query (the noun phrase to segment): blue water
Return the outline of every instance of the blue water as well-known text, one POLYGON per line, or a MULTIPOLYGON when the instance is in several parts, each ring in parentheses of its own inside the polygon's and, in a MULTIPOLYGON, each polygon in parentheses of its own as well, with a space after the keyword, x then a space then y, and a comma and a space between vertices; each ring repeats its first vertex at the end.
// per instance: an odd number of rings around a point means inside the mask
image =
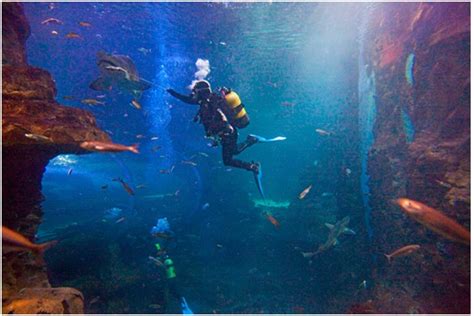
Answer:
POLYGON ((86 313, 181 313, 179 302, 166 294, 169 288, 161 270, 147 258, 156 255, 155 242, 165 244, 176 268, 179 289, 193 311, 201 313, 290 313, 295 312, 318 313, 345 312, 353 302, 365 300, 366 291, 358 285, 367 277, 366 255, 356 250, 366 243, 365 231, 371 236, 367 162, 368 151, 373 141, 372 129, 376 113, 374 75, 366 70, 367 61, 356 59, 364 53, 359 41, 365 5, 349 4, 297 3, 26 3, 25 10, 32 29, 27 48, 29 64, 49 70, 56 82, 58 102, 62 105, 86 109, 94 114, 100 127, 109 132, 114 142, 125 144, 139 143, 141 153, 66 155, 51 161, 43 178, 44 216, 39 235, 59 239, 60 243, 47 256, 52 286, 72 286, 82 291, 86 299, 86 313), (241 141, 250 133, 266 137, 287 136, 287 141, 258 144, 239 155, 240 160, 261 162, 264 173, 262 180, 267 201, 290 202, 289 208, 264 208, 254 206, 260 196, 251 173, 222 165, 221 147, 209 147, 201 125, 192 122, 198 107, 179 102, 164 90, 171 87, 182 93, 189 93, 187 87, 194 78, 197 58, 209 59, 211 72, 207 78, 214 87, 227 85, 239 94, 250 116, 251 124, 240 132, 241 141), (142 77, 154 84, 140 99, 142 110, 132 108, 130 95, 119 89, 103 92, 89 90, 89 84, 98 77, 96 54, 98 50, 130 56, 142 77), (340 244, 312 261, 302 257, 300 251, 313 251, 329 236, 325 223, 334 223, 347 215, 351 216, 350 226, 358 235, 341 237, 340 244), (151 236, 150 230, 162 217, 167 217, 176 239, 168 241, 151 236), (360 108, 361 119, 355 130, 343 130, 342 125, 351 106, 360 108), (360 159, 337 154, 354 145, 353 137, 358 137, 360 159), (88 106, 79 101, 102 96, 106 106, 88 106), (127 194, 120 183, 112 180, 120 177, 136 192, 133 196, 127 194), (274 227, 264 214, 269 210, 280 223, 280 228, 274 227), (339 183, 358 178, 356 186, 342 190, 339 183), (52 16, 64 24, 42 25, 42 21, 52 16), (123 210, 117 217, 104 216, 113 207, 123 210), (362 202, 341 208, 341 201, 359 200, 362 193, 362 202), (303 201, 297 196, 312 183, 313 187, 303 201), (78 33, 81 38, 66 39, 67 32, 78 33), (314 129, 326 130, 331 136, 319 135, 314 129), (196 167, 182 162, 189 160, 196 162, 196 167), (91 26, 80 26, 78 22, 89 22, 91 26))

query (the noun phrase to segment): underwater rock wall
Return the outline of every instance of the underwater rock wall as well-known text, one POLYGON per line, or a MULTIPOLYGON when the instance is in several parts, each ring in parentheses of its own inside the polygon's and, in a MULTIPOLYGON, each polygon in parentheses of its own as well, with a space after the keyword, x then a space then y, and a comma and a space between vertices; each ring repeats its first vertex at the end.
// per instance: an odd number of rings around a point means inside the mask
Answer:
MULTIPOLYGON (((3 196, 2 213, 3 225, 18 231, 32 240, 41 221, 41 181, 44 170, 50 159, 59 154, 70 153, 86 153, 78 144, 85 140, 96 140, 105 141, 109 140, 108 135, 97 127, 94 116, 89 112, 79 109, 62 106, 55 101, 56 91, 55 83, 48 72, 28 65, 25 50, 25 43, 30 33, 29 25, 24 14, 22 5, 18 3, 2 3, 3 30, 2 71, 2 115, 3 183, 2 192, 3 196), (34 134, 28 138, 25 134, 34 134)), ((82 312, 82 295, 73 289, 43 289, 50 288, 44 266, 30 254, 13 252, 3 254, 2 282, 3 304, 3 312, 14 313, 46 312, 51 313, 82 312), (32 309, 30 302, 43 302, 32 309), (27 292, 32 294, 25 298, 27 292), (46 299, 48 292, 52 294, 46 299)))
POLYGON ((406 197, 420 201, 437 209, 469 228, 470 209, 470 3, 415 3, 393 4, 387 3, 378 5, 374 13, 367 42, 368 47, 366 59, 373 62, 368 66, 375 74, 376 94, 375 98, 377 110, 374 128, 375 139, 368 158, 370 197, 374 230, 375 253, 380 255, 394 250, 408 244, 421 244, 421 250, 390 265, 380 264, 374 275, 375 284, 374 299, 377 310, 386 313, 466 313, 470 312, 469 247, 450 242, 403 215, 399 207, 391 204, 391 198, 406 197), (407 119, 411 130, 407 128, 407 119))

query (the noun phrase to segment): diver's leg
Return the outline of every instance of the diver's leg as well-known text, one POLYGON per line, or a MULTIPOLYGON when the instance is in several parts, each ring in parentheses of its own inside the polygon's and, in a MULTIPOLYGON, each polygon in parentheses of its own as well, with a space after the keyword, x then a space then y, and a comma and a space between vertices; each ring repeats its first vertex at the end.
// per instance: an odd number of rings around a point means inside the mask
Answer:
POLYGON ((235 155, 237 155, 249 147, 257 143, 258 141, 259 140, 255 137, 250 135, 248 135, 246 140, 236 146, 236 150, 235 155))
POLYGON ((224 165, 249 170, 253 170, 252 167, 253 164, 239 160, 233 158, 233 156, 237 150, 237 136, 236 132, 231 134, 222 135, 221 139, 222 149, 222 153, 223 161, 224 165))

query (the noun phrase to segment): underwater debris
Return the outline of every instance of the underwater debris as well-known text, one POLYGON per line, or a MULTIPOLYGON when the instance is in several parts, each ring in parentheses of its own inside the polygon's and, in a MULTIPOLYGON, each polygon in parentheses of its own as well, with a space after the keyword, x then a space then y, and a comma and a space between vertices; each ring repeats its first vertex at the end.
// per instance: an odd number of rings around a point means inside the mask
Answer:
POLYGON ((387 259, 389 263, 391 262, 392 258, 400 257, 409 255, 410 254, 419 249, 420 249, 421 246, 417 244, 413 244, 415 245, 408 245, 400 248, 387 255, 388 254, 384 254, 384 255, 387 259))
POLYGON ((110 152, 119 152, 128 151, 132 152, 136 154, 139 154, 138 148, 138 144, 136 144, 129 146, 114 143, 110 142, 90 141, 85 141, 81 143, 80 142, 80 147, 87 150, 91 151, 110 152))
POLYGON ((300 200, 304 199, 311 189, 312 187, 312 185, 310 185, 299 194, 299 198, 300 200))
POLYGON ((419 202, 405 198, 400 198, 394 201, 407 215, 426 227, 431 230, 450 240, 467 245, 470 245, 470 232, 461 225, 452 219, 446 216, 439 211, 432 208, 420 202, 419 202))

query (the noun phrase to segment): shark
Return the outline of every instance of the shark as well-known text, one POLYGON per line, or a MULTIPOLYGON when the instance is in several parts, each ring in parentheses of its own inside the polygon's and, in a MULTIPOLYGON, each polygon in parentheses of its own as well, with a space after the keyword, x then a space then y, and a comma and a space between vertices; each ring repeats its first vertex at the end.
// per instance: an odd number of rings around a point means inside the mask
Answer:
POLYGON ((348 215, 341 220, 337 222, 333 225, 334 224, 325 223, 325 225, 330 231, 327 239, 325 243, 320 245, 317 251, 313 252, 302 252, 303 257, 308 258, 312 257, 329 249, 335 246, 339 243, 338 238, 340 235, 345 234, 355 235, 355 232, 351 229, 346 226, 349 224, 350 218, 348 215))
POLYGON ((150 88, 153 84, 139 77, 139 75, 135 65, 129 56, 109 54, 103 51, 99 51, 97 54, 97 63, 100 74, 98 78, 90 84, 90 88, 97 91, 103 91, 110 90, 114 86, 131 93, 135 99, 139 99, 144 91, 150 88))

